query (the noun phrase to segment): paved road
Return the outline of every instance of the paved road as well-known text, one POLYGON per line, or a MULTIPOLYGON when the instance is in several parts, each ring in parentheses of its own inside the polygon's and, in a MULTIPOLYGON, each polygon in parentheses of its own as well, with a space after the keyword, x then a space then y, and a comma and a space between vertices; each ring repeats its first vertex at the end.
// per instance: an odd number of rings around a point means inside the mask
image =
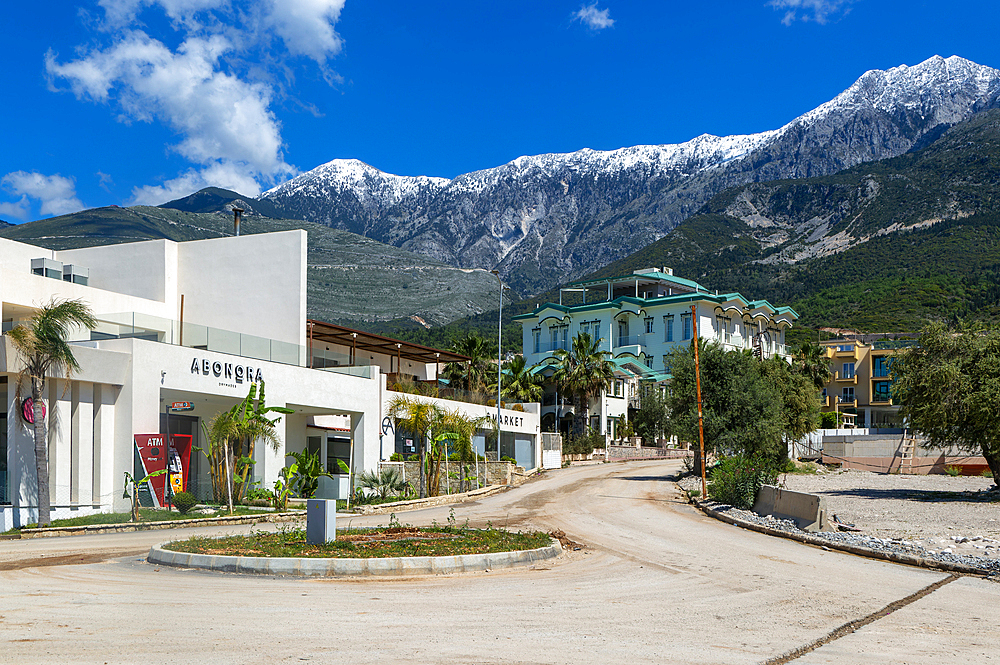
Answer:
MULTIPOLYGON (((678 468, 669 461, 571 468, 550 473, 510 492, 454 507, 458 522, 562 530, 585 547, 530 568, 450 576, 381 580, 314 580, 227 575, 150 566, 140 556, 151 543, 166 539, 164 532, 0 542, 0 662, 215 663, 339 662, 352 663, 761 663, 821 640, 846 623, 863 619, 950 577, 936 573, 819 549, 746 531, 706 518, 682 501, 667 478, 678 468), (53 565, 32 566, 42 555, 53 565)), ((955 663, 996 661, 1000 642, 1000 584, 963 577, 947 583, 887 615, 797 658, 794 663, 955 663)), ((424 524, 447 519, 449 507, 399 514, 403 523, 424 524)), ((355 525, 387 522, 386 516, 353 519, 355 525)))

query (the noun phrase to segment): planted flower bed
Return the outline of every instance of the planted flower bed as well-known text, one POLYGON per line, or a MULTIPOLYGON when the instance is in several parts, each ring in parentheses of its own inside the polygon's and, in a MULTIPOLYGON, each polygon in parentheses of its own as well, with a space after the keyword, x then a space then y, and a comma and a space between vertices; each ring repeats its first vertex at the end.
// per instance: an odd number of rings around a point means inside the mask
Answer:
POLYGON ((306 530, 301 528, 283 528, 275 532, 256 531, 251 534, 218 538, 195 537, 165 545, 164 549, 180 552, 221 556, 314 558, 370 558, 465 555, 529 550, 548 546, 552 541, 547 534, 539 532, 521 533, 492 528, 482 529, 447 527, 418 527, 395 525, 370 529, 351 529, 337 532, 337 540, 326 544, 311 545, 306 542, 306 530))

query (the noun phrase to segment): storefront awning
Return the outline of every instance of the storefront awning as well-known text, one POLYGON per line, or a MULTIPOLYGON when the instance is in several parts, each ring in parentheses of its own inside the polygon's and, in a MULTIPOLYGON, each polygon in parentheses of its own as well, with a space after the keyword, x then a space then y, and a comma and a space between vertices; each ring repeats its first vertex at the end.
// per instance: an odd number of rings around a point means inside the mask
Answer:
POLYGON ((310 319, 306 322, 308 326, 308 338, 312 344, 321 343, 335 344, 360 351, 382 354, 425 363, 437 363, 468 362, 470 358, 453 352, 428 347, 346 327, 310 319))

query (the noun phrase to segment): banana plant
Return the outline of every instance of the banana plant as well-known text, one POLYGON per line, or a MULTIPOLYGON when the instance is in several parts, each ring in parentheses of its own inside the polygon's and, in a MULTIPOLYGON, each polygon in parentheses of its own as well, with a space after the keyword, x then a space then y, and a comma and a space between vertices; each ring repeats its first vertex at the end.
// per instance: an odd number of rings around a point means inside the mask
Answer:
POLYGON ((162 469, 148 474, 140 480, 136 481, 130 473, 124 471, 125 481, 125 489, 123 494, 123 498, 130 498, 132 503, 131 512, 131 521, 139 521, 139 512, 138 487, 146 483, 152 478, 165 474, 168 470, 162 469))

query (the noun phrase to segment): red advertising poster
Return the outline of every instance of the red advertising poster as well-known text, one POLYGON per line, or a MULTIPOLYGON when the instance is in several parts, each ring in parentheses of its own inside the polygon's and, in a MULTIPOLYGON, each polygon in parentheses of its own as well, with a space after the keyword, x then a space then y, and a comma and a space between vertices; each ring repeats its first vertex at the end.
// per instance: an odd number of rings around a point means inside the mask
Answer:
MULTIPOLYGON (((165 435, 161 434, 134 434, 135 452, 134 477, 138 481, 152 473, 165 469, 168 458, 170 462, 171 489, 173 494, 187 490, 192 440, 191 435, 172 434, 170 450, 166 450, 164 446, 165 435)), ((162 508, 165 504, 164 492, 167 480, 167 474, 162 474, 139 486, 140 505, 162 508)))

